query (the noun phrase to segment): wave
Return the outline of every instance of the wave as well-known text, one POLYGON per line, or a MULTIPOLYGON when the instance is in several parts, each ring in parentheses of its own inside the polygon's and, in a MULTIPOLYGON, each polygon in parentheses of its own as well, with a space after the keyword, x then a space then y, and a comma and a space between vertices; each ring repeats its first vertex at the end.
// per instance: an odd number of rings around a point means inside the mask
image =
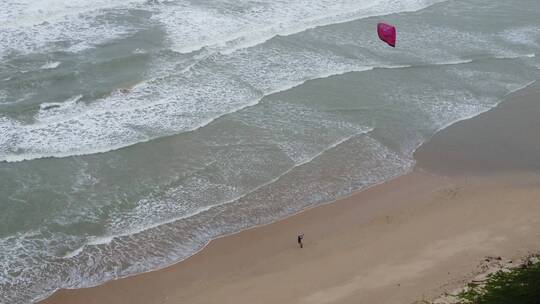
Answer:
MULTIPOLYGON (((61 103, 45 103, 36 117, 37 123, 30 125, 23 125, 10 119, 0 120, 0 129, 6 134, 0 141, 3 145, 4 152, 0 147, 0 161, 16 162, 49 157, 59 158, 108 152, 140 143, 147 142, 160 137, 195 131, 208 125, 224 116, 258 104, 261 100, 275 93, 286 91, 312 80, 321 79, 352 72, 364 72, 376 69, 395 69, 468 64, 480 60, 492 58, 501 59, 511 59, 532 56, 531 54, 503 57, 486 57, 478 59, 464 59, 441 62, 404 65, 385 65, 363 66, 345 65, 336 70, 318 74, 302 80, 277 83, 263 92, 255 91, 244 84, 226 84, 220 79, 216 79, 217 84, 224 83, 219 87, 228 86, 226 94, 215 96, 215 92, 209 92, 211 98, 219 98, 220 103, 226 95, 236 102, 212 116, 188 117, 179 120, 177 116, 184 112, 186 104, 178 105, 170 98, 145 100, 149 84, 140 84, 127 94, 117 92, 102 104, 88 105, 77 102, 81 97, 61 103), (153 135, 135 132, 128 128, 138 120, 149 126, 153 120, 158 127, 173 118, 171 125, 176 123, 176 130, 166 125, 163 132, 153 135), (37 150, 40 152, 10 153, 10 138, 17 138, 18 150, 37 150), (99 142, 108 137, 107 132, 112 135, 123 134, 120 141, 111 137, 107 145, 100 146, 99 142), (46 151, 47 146, 33 146, 32 142, 49 145, 46 151), (233 87, 237 88, 235 92, 229 91, 233 87), (57 138, 66 141, 61 143, 57 138), (110 120, 116 116, 117 120, 110 120)), ((188 93, 193 94, 193 98, 199 98, 193 88, 187 87, 188 93)), ((162 87, 153 87, 154 91, 168 91, 162 87)))
POLYGON ((349 0, 331 1, 326 0, 312 1, 270 1, 235 3, 224 1, 197 4, 178 1, 161 2, 142 0, 115 0, 111 1, 99 0, 95 1, 79 0, 33 1, 27 0, 19 1, 10 0, 0 2, 0 40, 6 42, 0 46, 0 59, 12 52, 24 54, 54 50, 61 50, 75 53, 127 35, 143 28, 152 26, 153 22, 160 23, 166 28, 169 38, 178 52, 187 53, 206 48, 227 52, 260 44, 277 35, 288 35, 319 26, 348 21, 371 16, 419 10, 433 4, 450 0, 412 0, 402 1, 398 4, 390 0, 373 0, 360 4, 356 1, 349 0), (127 14, 130 9, 146 11, 153 15, 151 23, 146 24, 132 24, 120 17, 127 14))
MULTIPOLYGON (((135 94, 122 95, 114 94, 109 98, 97 101, 89 105, 83 103, 59 108, 59 111, 45 111, 43 105, 35 123, 24 125, 14 120, 7 120, 1 128, 6 130, 7 137, 0 141, 4 147, 0 152, 0 161, 14 162, 41 158, 54 157, 58 158, 107 152, 162 137, 196 130, 214 121, 220 117, 256 104, 263 98, 272 93, 292 88, 308 80, 324 77, 373 68, 347 64, 343 67, 336 63, 337 71, 332 71, 332 67, 323 67, 327 71, 318 71, 314 74, 302 75, 296 79, 287 80, 272 87, 264 88, 261 93, 259 88, 245 88, 238 84, 229 85, 222 79, 215 80, 215 85, 237 87, 239 96, 233 96, 232 92, 224 92, 226 97, 234 101, 230 104, 222 105, 217 103, 215 93, 205 88, 185 87, 189 100, 183 100, 171 95, 171 91, 176 91, 176 97, 184 94, 181 89, 172 84, 164 86, 149 82, 141 84, 133 90, 135 94), (212 99, 210 105, 199 105, 197 100, 208 98, 212 99), (202 92, 195 92, 198 88, 202 92)), ((388 9, 389 1, 373 1, 352 13, 350 9, 343 10, 352 15, 342 20, 358 18, 360 14, 384 12, 416 10, 442 1, 409 1, 388 9)), ((203 60, 214 60, 207 54, 180 72, 186 74, 195 73, 192 68, 203 60)), ((324 3, 322 12, 329 18, 335 21, 339 21, 336 14, 328 13, 328 3, 324 3)), ((281 31, 272 34, 288 33, 288 26, 280 26, 281 31)), ((204 13, 213 14, 217 12, 204 8, 204 13)), ((167 19, 157 13, 157 19, 162 21, 167 19)), ((349 2, 345 1, 348 5, 357 6, 356 1, 349 2)), ((296 11, 287 6, 288 13, 296 11)), ((321 18, 312 17, 308 23, 321 18)), ((224 88, 216 87, 216 93, 224 88)), ((54 106, 58 103, 45 103, 54 106)), ((201 33, 194 30, 196 36, 201 33)), ((314 63, 307 62, 308 67, 314 63)), ((201 76, 201 84, 205 81, 201 76)))
POLYGON ((96 0, 92 1, 84 0, 67 0, 45 1, 21 0, 5 0, 0 3, 0 27, 5 28, 13 28, 30 27, 46 23, 57 23, 65 21, 68 16, 75 16, 87 14, 91 12, 106 10, 145 2, 147 0, 96 0))
POLYGON ((40 67, 40 69, 54 69, 58 67, 58 66, 62 63, 57 61, 55 62, 48 62, 40 67))
POLYGON ((538 47, 539 43, 538 37, 540 38, 538 34, 538 29, 534 27, 516 27, 518 28, 513 28, 506 30, 499 34, 501 38, 513 44, 518 45, 522 45, 534 47, 538 47))
MULTIPOLYGON (((72 156, 76 156, 108 152, 129 146, 138 143, 143 143, 155 139, 155 137, 148 137, 133 141, 126 141, 119 144, 78 151, 55 152, 47 153, 32 153, 16 154, 0 153, 0 161, 13 162, 17 162, 41 158, 46 158, 50 157, 59 158, 72 156)), ((239 111, 243 109, 257 104, 265 97, 279 92, 288 90, 304 83, 309 80, 306 80, 284 85, 271 91, 267 94, 261 95, 257 98, 243 103, 238 107, 234 107, 224 113, 201 120, 199 123, 192 127, 183 129, 182 133, 195 131, 210 124, 224 115, 230 114, 239 111)), ((6 135, 12 133, 12 130, 19 130, 26 127, 11 120, 4 121, 0 120, 0 130, 2 130, 2 124, 6 135)), ((354 70, 338 71, 337 72, 324 74, 319 77, 308 79, 310 80, 329 77, 353 71, 354 70)), ((52 106, 57 109, 61 109, 61 103, 47 103, 41 109, 47 111, 52 106)), ((55 119, 49 118, 41 112, 42 122, 34 125, 39 127, 44 125, 44 117, 48 122, 55 119)), ((79 120, 81 116, 69 116, 67 120, 79 120)), ((90 114, 87 112, 82 115, 89 116, 100 113, 99 112, 90 114)), ((372 68, 359 68, 358 71, 364 71, 372 68)), ((124 112, 130 110, 130 108, 121 108, 124 112)), ((103 109, 107 115, 110 108, 103 109)), ((8 136, 5 136, 4 142, 8 141, 8 136)), ((34 133, 30 127, 30 134, 34 133)), ((165 136, 176 134, 165 134, 165 136)), ((72 102, 71 105, 77 104, 72 102)), ((21 134, 17 134, 19 137, 21 134)))
POLYGON ((86 244, 66 254, 63 258, 71 258, 81 253, 86 246, 109 244, 111 242, 116 238, 129 236, 138 234, 148 230, 196 216, 215 208, 236 202, 266 186, 275 183, 294 170, 300 167, 310 163, 325 153, 354 137, 371 132, 374 128, 367 128, 359 133, 344 137, 317 153, 299 163, 296 164, 283 172, 274 178, 252 189, 241 195, 217 204, 206 206, 184 215, 163 221, 154 223, 150 225, 134 229, 121 233, 104 236, 90 238, 86 244))
POLYGON ((536 56, 536 54, 534 53, 531 53, 527 54, 519 54, 507 56, 495 56, 492 58, 499 59, 510 59, 527 58, 535 58, 536 56))
POLYGON ((130 3, 121 0, 109 1, 101 0, 95 1, 77 0, 73 2, 60 0, 56 1, 17 1, 9 0, 0 2, 0 41, 4 41, 0 46, 0 59, 6 57, 11 54, 24 55, 35 53, 44 53, 54 51, 78 52, 106 42, 128 34, 134 31, 135 27, 129 27, 124 24, 117 24, 113 21, 109 22, 100 21, 113 9, 126 9, 126 5, 130 3))
POLYGON ((180 10, 167 10, 157 15, 153 18, 165 24, 169 30, 169 34, 175 45, 174 49, 181 53, 190 53, 206 48, 225 54, 230 54, 238 50, 261 44, 276 36, 287 36, 319 27, 349 22, 355 20, 396 13, 411 12, 417 11, 438 3, 445 2, 450 0, 410 0, 397 2, 389 0, 374 0, 362 2, 345 0, 337 1, 327 1, 323 0, 318 2, 308 1, 279 1, 263 2, 264 10, 256 5, 243 8, 246 13, 241 15, 225 10, 220 12, 221 7, 206 7, 202 10, 198 7, 184 7, 180 10), (201 33, 205 33, 204 40, 197 40, 201 33), (184 31, 187 27, 191 31, 184 31))
POLYGON ((82 97, 83 99, 83 95, 77 95, 70 98, 63 102, 55 103, 57 102, 45 103, 40 104, 40 110, 45 111, 49 111, 54 109, 58 109, 64 107, 69 107, 74 106, 82 97))
MULTIPOLYGON (((406 65, 388 66, 383 65, 376 67, 361 67, 324 73, 302 81, 287 83, 266 92, 259 97, 221 114, 203 120, 192 128, 185 129, 180 133, 193 132, 208 125, 222 117, 242 110, 257 104, 263 99, 268 96, 289 90, 312 80, 321 79, 353 72, 360 72, 372 70, 376 68, 384 69, 391 68, 406 68, 412 66, 406 65)), ((0 149, 0 161, 11 162, 18 162, 44 158, 60 158, 109 152, 130 146, 134 144, 148 142, 157 138, 146 138, 130 142, 127 141, 120 144, 107 146, 78 151, 74 151, 43 153, 5 154, 0 149)), ((55 117, 47 117, 53 113, 61 113, 63 109, 69 109, 77 105, 77 101, 81 99, 83 95, 78 95, 62 103, 45 103, 40 106, 41 110, 38 115, 39 123, 34 125, 39 127, 45 125, 45 122, 50 121, 58 122, 55 117)), ((23 128, 27 127, 10 120, 0 120, 0 131, 4 127, 5 134, 9 134, 10 130, 23 128)), ((66 120, 80 120, 80 115, 69 115, 66 120)), ((121 111, 135 110, 138 108, 132 107, 123 107, 121 111)), ((107 108, 103 110, 106 114, 110 107, 107 108)), ((92 115, 101 113, 99 112, 93 112, 92 115)), ((175 134, 166 134, 163 136, 169 136, 175 134)), ((81 115, 88 115, 87 112, 81 115)), ((8 136, 3 139, 6 141, 8 136)))

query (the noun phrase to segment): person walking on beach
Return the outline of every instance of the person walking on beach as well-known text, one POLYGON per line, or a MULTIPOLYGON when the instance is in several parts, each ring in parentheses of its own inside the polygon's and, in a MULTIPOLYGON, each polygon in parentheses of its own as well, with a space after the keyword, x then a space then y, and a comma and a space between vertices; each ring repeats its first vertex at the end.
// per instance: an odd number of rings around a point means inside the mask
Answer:
POLYGON ((304 236, 303 232, 302 234, 299 234, 297 238, 299 246, 301 247, 299 248, 303 248, 303 241, 302 243, 304 236))

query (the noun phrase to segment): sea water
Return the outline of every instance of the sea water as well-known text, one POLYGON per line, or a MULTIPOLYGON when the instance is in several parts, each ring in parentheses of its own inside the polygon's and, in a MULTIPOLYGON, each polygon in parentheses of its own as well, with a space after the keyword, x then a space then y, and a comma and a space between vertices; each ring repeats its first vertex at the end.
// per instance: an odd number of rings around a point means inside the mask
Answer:
POLYGON ((192 255, 214 238, 273 221, 315 205, 324 203, 407 172, 414 164, 411 153, 437 131, 454 122, 477 115, 497 105, 509 93, 539 79, 540 2, 536 0, 259 0, 255 1, 233 0, 6 0, 0 2, 0 303, 27 303, 45 297, 56 289, 91 286, 116 278, 163 267, 192 255), (376 38, 376 24, 382 21, 396 25, 398 33, 397 49, 390 48, 376 38))

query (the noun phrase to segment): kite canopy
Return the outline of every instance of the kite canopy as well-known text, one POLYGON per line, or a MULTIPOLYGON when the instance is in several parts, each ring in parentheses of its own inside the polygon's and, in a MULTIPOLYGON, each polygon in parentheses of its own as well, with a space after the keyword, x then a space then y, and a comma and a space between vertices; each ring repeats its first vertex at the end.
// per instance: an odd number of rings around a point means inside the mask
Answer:
POLYGON ((378 23, 377 25, 377 29, 378 35, 381 40, 385 42, 389 45, 393 47, 395 47, 396 41, 396 29, 394 26, 384 23, 378 23))

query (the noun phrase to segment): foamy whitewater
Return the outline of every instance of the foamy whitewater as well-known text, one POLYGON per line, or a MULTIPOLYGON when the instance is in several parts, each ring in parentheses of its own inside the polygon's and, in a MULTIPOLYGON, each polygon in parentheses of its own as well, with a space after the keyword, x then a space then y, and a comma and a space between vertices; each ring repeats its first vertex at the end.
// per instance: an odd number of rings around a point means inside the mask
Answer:
POLYGON ((215 0, 207 1, 115 0, 0 0, 0 234, 0 303, 28 303, 42 299, 57 289, 91 286, 116 278, 160 268, 190 256, 214 238, 273 221, 315 205, 324 203, 407 172, 414 164, 411 153, 437 131, 458 120, 472 117, 497 105, 509 93, 539 79, 540 2, 536 0, 313 0, 273 1, 215 0), (374 27, 382 20, 396 25, 399 34, 396 50, 379 41, 374 27))

